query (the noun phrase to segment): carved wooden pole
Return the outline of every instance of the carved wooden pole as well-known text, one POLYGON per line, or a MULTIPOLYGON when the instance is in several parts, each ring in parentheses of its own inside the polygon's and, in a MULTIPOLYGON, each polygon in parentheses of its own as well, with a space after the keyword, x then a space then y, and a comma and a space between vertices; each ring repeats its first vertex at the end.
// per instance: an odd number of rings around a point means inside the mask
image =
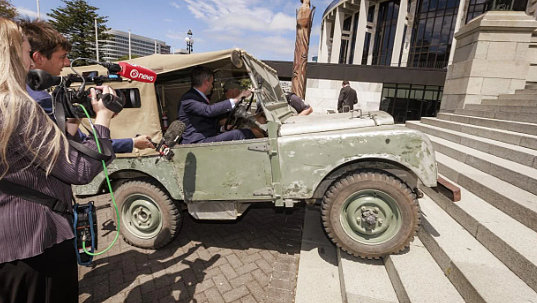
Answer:
POLYGON ((314 15, 315 7, 310 5, 310 0, 300 0, 303 4, 297 11, 297 25, 294 58, 292 81, 292 92, 304 99, 305 95, 306 73, 308 56, 310 36, 313 19, 314 15))

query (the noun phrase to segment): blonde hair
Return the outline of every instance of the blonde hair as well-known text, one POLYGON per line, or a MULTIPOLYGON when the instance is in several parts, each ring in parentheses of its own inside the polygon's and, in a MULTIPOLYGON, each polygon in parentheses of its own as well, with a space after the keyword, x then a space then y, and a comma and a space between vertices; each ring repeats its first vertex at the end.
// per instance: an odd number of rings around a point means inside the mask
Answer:
POLYGON ((27 72, 24 65, 22 48, 25 38, 19 26, 10 20, 0 18, 0 72, 0 128, 0 154, 1 164, 0 179, 4 177, 10 168, 7 159, 8 146, 11 137, 15 131, 23 135, 22 150, 28 151, 32 159, 27 168, 35 163, 45 169, 47 176, 51 173, 60 153, 62 146, 65 146, 65 156, 69 161, 67 139, 53 121, 47 117, 44 111, 27 93, 25 87, 25 81, 27 72))

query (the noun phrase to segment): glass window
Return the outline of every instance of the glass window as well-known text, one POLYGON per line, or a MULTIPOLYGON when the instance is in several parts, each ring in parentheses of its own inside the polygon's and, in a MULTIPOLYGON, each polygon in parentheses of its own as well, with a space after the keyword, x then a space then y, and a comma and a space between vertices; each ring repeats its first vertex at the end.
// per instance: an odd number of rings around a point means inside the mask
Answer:
POLYGON ((349 64, 353 64, 354 58, 354 51, 356 43, 357 28, 358 24, 358 20, 359 12, 358 12, 354 14, 354 18, 352 34, 352 40, 351 44, 349 60, 348 59, 349 64))
POLYGON ((342 30, 346 31, 350 31, 351 29, 352 19, 352 15, 348 16, 348 17, 344 19, 343 26, 342 30))
POLYGON ((361 64, 363 65, 367 64, 367 61, 369 53, 369 49, 371 37, 371 33, 367 32, 365 36, 364 42, 364 46, 362 58, 361 64))
POLYGON ((434 86, 413 85, 401 84, 384 84, 381 100, 380 110, 387 112, 393 116, 396 123, 404 123, 408 120, 418 120, 425 116, 436 116, 439 109, 442 95, 442 87, 434 86))
POLYGON ((392 0, 380 4, 376 30, 375 41, 373 51, 373 58, 372 65, 391 65, 391 56, 393 49, 394 39, 397 20, 400 0, 392 0))
MULTIPOLYGON (((460 0, 420 0, 419 10, 416 16, 412 29, 413 33, 409 52, 408 65, 413 67, 446 68, 449 60, 449 52, 452 40, 458 7, 460 0)), ((469 0, 472 1, 483 1, 481 0, 469 0)))
POLYGON ((339 59, 339 63, 342 64, 346 64, 347 62, 347 56, 348 50, 349 40, 346 40, 342 39, 341 44, 340 54, 339 59))

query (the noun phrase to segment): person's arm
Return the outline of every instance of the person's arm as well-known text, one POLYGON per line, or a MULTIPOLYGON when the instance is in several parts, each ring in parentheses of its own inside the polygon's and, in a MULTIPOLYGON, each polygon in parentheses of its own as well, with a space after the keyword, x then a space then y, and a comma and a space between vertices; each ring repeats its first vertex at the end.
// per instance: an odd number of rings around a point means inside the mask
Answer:
POLYGON ((312 113, 313 111, 313 109, 310 105, 309 107, 298 114, 299 116, 308 115, 312 113))
POLYGON ((229 99, 229 102, 220 102, 210 105, 206 103, 199 102, 195 100, 182 100, 181 105, 186 113, 192 113, 199 116, 213 118, 230 111, 241 99, 243 97, 247 97, 251 95, 251 91, 245 90, 239 94, 239 96, 233 99, 229 99))
MULTIPOLYGON (((68 184, 80 185, 89 183, 96 175, 102 171, 103 166, 101 161, 92 158, 68 146, 62 146, 56 162, 52 170, 51 175, 68 184), (66 149, 68 149, 68 160, 65 156, 66 149)), ((101 100, 97 100, 95 90, 91 88, 92 102, 93 109, 96 113, 95 124, 95 129, 99 138, 105 140, 100 140, 100 144, 108 146, 108 150, 112 150, 110 138, 110 131, 108 128, 110 121, 115 114, 106 108, 101 100)), ((87 140, 80 142, 87 147, 97 151, 97 145, 92 134, 87 140)), ((43 129, 43 125, 48 122, 46 116, 40 114, 36 125, 36 133, 43 129)), ((97 88, 103 90, 103 94, 110 93, 115 95, 115 92, 107 86, 97 88)), ((107 166, 116 157, 113 152, 111 158, 106 162, 107 166)), ((41 153, 46 152, 42 149, 36 149, 41 153)), ((41 163, 41 166, 46 166, 48 163, 41 163)), ((43 138, 43 140, 49 140, 52 138, 43 138)), ((38 147, 40 142, 34 142, 38 147)))
POLYGON ((342 108, 343 102, 345 99, 345 94, 344 89, 341 89, 340 92, 338 99, 338 103, 337 108, 339 110, 342 108))
POLYGON ((130 153, 133 151, 134 143, 132 138, 128 138, 124 139, 112 139, 112 146, 115 153, 130 153))
POLYGON ((193 100, 182 100, 181 105, 186 114, 187 113, 193 114, 199 116, 212 118, 224 113, 231 111, 232 105, 228 102, 221 102, 211 105, 193 100))
MULTIPOLYGON (((102 171, 103 167, 102 162, 91 158, 79 152, 75 149, 68 146, 63 146, 62 142, 62 146, 55 164, 50 174, 68 184, 74 184, 79 185, 89 183, 96 175, 102 171), (68 160, 65 155, 66 148, 68 151, 68 160)), ((112 149, 110 139, 110 132, 107 127, 100 125, 95 125, 98 136, 105 140, 100 140, 101 145, 107 145, 109 149, 112 149)), ((42 132, 46 123, 50 123, 45 115, 39 114, 36 120, 34 120, 34 129, 36 133, 42 132)), ((97 151, 97 147, 93 137, 88 137, 90 138, 80 143, 91 149, 97 151)), ((40 155, 42 159, 46 150, 37 148, 41 144, 40 140, 36 140, 32 143, 34 148, 40 155)), ((35 163, 44 169, 48 166, 48 162, 42 163, 35 163)), ((43 137, 43 141, 47 142, 52 139, 51 133, 47 138, 43 137)), ((106 163, 108 164, 116 157, 112 153, 113 157, 106 163)))

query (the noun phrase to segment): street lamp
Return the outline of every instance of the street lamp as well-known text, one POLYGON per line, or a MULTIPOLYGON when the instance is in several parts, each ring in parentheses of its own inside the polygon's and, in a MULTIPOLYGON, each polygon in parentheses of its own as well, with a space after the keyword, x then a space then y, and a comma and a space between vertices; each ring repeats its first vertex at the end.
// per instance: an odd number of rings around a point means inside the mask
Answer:
POLYGON ((185 39, 187 46, 187 50, 189 54, 193 51, 194 38, 193 40, 192 36, 192 32, 189 28, 189 31, 187 33, 187 37, 185 39))

